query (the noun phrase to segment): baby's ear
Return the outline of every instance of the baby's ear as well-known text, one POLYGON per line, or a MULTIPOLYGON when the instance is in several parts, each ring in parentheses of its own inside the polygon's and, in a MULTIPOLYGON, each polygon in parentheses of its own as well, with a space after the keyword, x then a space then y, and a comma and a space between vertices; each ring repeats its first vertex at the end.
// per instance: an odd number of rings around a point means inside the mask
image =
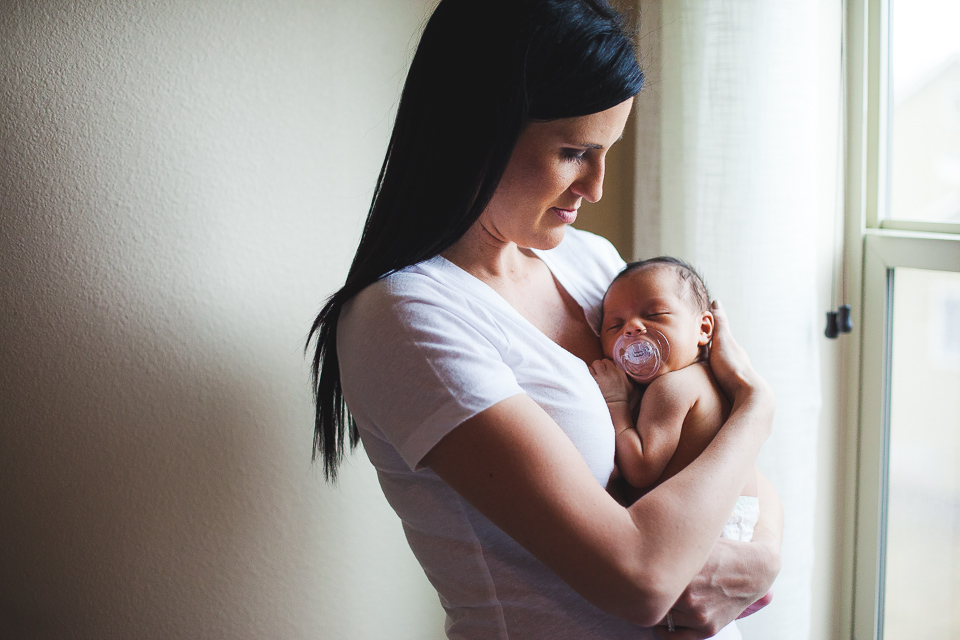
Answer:
POLYGON ((700 332, 698 344, 702 346, 708 345, 712 339, 715 326, 715 322, 713 314, 709 311, 701 311, 700 332))

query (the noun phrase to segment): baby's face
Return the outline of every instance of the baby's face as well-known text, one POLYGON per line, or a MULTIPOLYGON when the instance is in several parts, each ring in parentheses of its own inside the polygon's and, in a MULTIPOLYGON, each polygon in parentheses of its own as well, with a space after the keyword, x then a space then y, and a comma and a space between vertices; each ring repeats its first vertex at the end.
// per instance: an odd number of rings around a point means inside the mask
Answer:
POLYGON ((701 346, 709 343, 713 329, 713 318, 710 312, 697 309, 686 283, 681 282, 675 267, 658 265, 644 268, 626 275, 613 284, 607 293, 604 302, 604 313, 600 336, 605 357, 612 359, 614 345, 621 335, 633 335, 655 329, 666 337, 670 346, 669 356, 661 367, 658 375, 683 368, 697 361, 701 346))

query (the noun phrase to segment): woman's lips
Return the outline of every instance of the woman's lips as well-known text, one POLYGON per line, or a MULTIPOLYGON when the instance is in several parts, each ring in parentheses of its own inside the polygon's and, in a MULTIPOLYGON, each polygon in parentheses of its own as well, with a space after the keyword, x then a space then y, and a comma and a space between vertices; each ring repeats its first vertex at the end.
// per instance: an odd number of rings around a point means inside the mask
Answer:
POLYGON ((577 215, 577 209, 564 209, 556 207, 551 208, 561 221, 566 224, 571 224, 575 222, 577 215))

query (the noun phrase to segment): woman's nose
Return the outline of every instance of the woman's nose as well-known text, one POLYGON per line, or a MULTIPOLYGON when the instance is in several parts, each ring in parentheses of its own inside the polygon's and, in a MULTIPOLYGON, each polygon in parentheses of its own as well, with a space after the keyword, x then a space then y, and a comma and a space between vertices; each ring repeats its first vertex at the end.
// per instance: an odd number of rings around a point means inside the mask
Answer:
POLYGON ((571 190, 577 195, 592 203, 601 199, 602 193, 602 186, 604 175, 604 160, 602 159, 595 163, 591 163, 585 167, 584 172, 571 186, 571 190))

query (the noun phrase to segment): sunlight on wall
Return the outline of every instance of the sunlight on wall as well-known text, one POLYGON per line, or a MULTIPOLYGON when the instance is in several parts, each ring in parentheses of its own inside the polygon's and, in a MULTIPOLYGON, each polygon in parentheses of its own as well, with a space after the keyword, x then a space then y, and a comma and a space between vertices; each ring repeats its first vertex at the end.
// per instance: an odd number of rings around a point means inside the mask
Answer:
POLYGON ((443 612, 408 548, 362 451, 355 455, 338 488, 325 486, 310 458, 312 420, 303 343, 313 315, 346 273, 386 145, 396 97, 427 2, 358 1, 205 3, 37 2, 22 0, 0 5, 0 185, 2 217, 2 402, 0 486, 0 637, 327 638, 439 637, 443 612))

